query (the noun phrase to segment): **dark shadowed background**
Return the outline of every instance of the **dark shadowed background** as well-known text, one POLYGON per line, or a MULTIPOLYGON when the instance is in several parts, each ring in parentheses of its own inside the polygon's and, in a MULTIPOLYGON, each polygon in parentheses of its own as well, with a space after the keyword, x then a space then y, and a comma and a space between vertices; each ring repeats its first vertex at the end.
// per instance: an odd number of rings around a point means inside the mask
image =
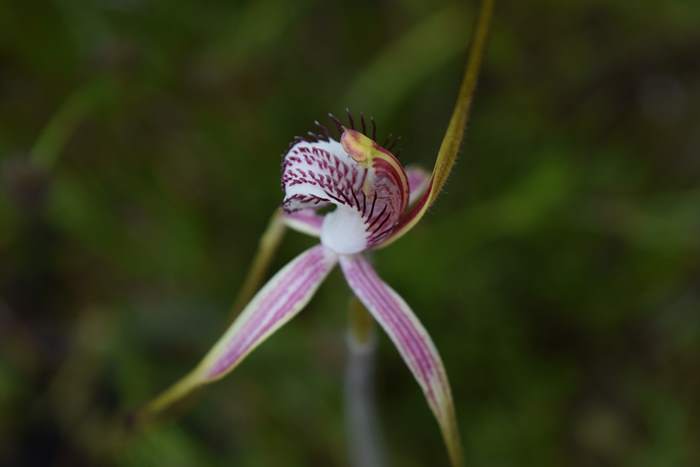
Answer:
MULTIPOLYGON (((188 0, 6 1, 0 7, 0 464, 10 466, 347 466, 342 394, 347 288, 336 271, 304 312, 258 350, 228 378, 205 389, 164 420, 143 430, 126 430, 122 417, 189 371, 224 329, 232 302, 271 212, 280 203, 279 157, 293 136, 312 130, 312 121, 346 108, 376 116, 380 132, 402 135, 401 160, 430 167, 449 117, 462 69, 477 2, 399 0, 338 2, 269 0, 200 2, 188 0)), ((375 257, 378 270, 411 304, 437 342, 452 381, 469 466, 700 466, 700 3, 696 1, 535 0, 497 3, 493 32, 462 156, 435 208, 412 233, 375 257)), ((404 467, 448 464, 438 429, 418 388, 392 345, 381 337, 377 379, 381 418, 391 465, 404 467)), ((291 232, 274 263, 275 270, 314 241, 291 232)))

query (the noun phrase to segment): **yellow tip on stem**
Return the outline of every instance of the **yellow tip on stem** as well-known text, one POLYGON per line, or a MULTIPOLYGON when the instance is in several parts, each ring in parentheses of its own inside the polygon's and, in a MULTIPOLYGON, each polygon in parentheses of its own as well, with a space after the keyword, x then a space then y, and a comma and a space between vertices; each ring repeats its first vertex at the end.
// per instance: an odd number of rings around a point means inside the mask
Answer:
POLYGON ((199 373, 196 369, 171 386, 150 402, 137 414, 136 419, 139 424, 147 423, 155 418, 178 401, 182 399, 189 394, 195 389, 205 382, 199 377, 199 373))
POLYGON ((448 414, 447 419, 440 427, 448 452, 448 454, 452 467, 461 467, 464 463, 464 458, 462 445, 458 425, 453 411, 452 413, 448 414))

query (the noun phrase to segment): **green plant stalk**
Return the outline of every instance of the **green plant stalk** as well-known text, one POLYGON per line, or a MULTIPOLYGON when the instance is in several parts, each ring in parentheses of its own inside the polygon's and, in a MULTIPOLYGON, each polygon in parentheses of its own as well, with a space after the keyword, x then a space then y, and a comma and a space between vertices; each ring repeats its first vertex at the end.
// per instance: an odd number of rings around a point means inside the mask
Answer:
POLYGON ((277 208, 274 212, 269 221, 265 231, 260 239, 257 251, 245 280, 238 293, 231 310, 231 319, 235 318, 238 314, 254 296, 265 278, 274 257, 278 250, 286 231, 286 226, 282 217, 281 209, 277 208))
POLYGON ((374 370, 377 344, 376 333, 376 324, 367 310, 354 295, 349 302, 348 319, 347 350, 344 391, 349 459, 351 467, 380 467, 385 466, 383 445, 380 432, 376 407, 374 385, 374 370))
POLYGON ((384 242, 380 248, 384 248, 391 244, 413 228, 422 218, 438 197, 457 159, 469 118, 472 103, 484 54, 494 6, 494 0, 482 0, 474 31, 470 44, 468 58, 460 88, 450 120, 438 152, 430 181, 430 187, 406 217, 406 221, 392 233, 391 238, 384 242))

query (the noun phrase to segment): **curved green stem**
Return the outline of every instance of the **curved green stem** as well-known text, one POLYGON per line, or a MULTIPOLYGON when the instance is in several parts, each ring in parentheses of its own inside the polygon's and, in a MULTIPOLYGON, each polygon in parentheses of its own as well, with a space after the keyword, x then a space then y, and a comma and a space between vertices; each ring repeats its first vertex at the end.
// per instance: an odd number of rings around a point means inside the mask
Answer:
POLYGON ((277 251, 286 231, 286 226, 282 218, 281 210, 278 208, 274 212, 269 221, 265 231, 262 235, 260 239, 257 251, 243 285, 241 287, 231 309, 231 320, 247 305, 258 290, 268 271, 269 266, 277 251))
POLYGON ((379 247, 384 248, 400 238, 417 224, 437 198, 445 183, 457 159, 469 118, 472 103, 484 54, 494 6, 494 0, 482 0, 481 6, 470 45, 468 59, 459 91, 451 117, 437 155, 430 181, 429 189, 425 193, 403 217, 398 228, 393 232, 391 237, 379 247))
POLYGON ((383 467, 385 457, 376 408, 374 382, 375 360, 377 344, 375 322, 366 308, 353 296, 349 304, 349 316, 347 342, 347 360, 345 374, 345 398, 346 424, 350 465, 354 467, 383 467))

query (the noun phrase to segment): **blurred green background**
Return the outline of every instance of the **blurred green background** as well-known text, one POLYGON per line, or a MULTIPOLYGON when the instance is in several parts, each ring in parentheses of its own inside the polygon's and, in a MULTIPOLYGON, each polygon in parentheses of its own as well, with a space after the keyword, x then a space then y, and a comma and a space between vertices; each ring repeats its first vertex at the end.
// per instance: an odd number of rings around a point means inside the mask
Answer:
MULTIPOLYGON (((0 464, 11 466, 347 466, 342 397, 347 288, 336 271, 304 312, 258 350, 233 375, 199 393, 177 413, 144 430, 126 430, 122 419, 190 369, 225 328, 229 309, 271 212, 280 203, 279 156, 293 136, 312 129, 312 121, 346 108, 376 116, 381 134, 402 134, 402 160, 430 167, 452 108, 477 2, 401 0, 339 2, 266 0, 198 2, 190 0, 3 1, 0 6, 0 464)), ((700 466, 700 3, 694 1, 533 0, 497 3, 494 27, 462 156, 437 206, 410 235, 375 256, 378 270, 408 301, 434 337, 452 381, 469 466, 700 466)), ((418 388, 393 347, 381 337, 377 379, 379 406, 388 454, 394 466, 447 465, 438 429, 418 388)), ((273 267, 278 268, 315 240, 289 233, 273 267)))

